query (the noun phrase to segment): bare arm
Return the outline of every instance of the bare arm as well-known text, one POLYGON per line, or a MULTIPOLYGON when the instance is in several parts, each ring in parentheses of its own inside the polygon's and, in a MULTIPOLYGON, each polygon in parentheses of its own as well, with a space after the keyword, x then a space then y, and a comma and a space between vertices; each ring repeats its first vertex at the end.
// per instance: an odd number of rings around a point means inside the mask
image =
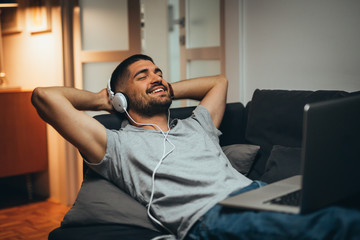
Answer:
POLYGON ((81 111, 82 110, 112 110, 112 107, 108 100, 106 91, 103 90, 98 93, 93 93, 72 88, 60 87, 51 87, 47 88, 36 88, 33 92, 31 100, 41 118, 55 128, 63 137, 74 145, 86 157, 88 161, 96 163, 101 161, 105 154, 106 148, 106 132, 104 127, 94 119, 81 111))
POLYGON ((199 100, 201 105, 203 105, 209 112, 213 120, 214 125, 218 128, 220 126, 223 116, 225 110, 227 93, 228 81, 224 76, 218 75, 220 76, 203 77, 180 81, 172 84, 174 91, 174 95, 175 99, 190 99, 199 100))

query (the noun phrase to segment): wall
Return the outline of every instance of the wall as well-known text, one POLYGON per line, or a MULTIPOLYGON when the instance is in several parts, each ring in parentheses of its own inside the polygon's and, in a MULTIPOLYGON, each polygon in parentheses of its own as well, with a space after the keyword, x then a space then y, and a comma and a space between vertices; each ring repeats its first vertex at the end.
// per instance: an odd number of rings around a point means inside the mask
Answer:
POLYGON ((225 75, 227 78, 229 83, 227 101, 230 102, 236 102, 240 101, 240 94, 245 87, 240 84, 243 83, 241 73, 243 73, 243 66, 240 59, 242 47, 242 43, 240 40, 240 33, 242 33, 242 27, 240 19, 241 15, 240 2, 242 1, 236 0, 225 0, 224 4, 225 6, 225 64, 225 75))
MULTIPOLYGON (((62 48, 61 21, 61 13, 59 5, 52 8, 52 27, 51 32, 38 34, 30 34, 27 29, 26 22, 26 11, 23 12, 22 32, 3 36, 4 56, 5 61, 4 66, 8 81, 8 85, 13 86, 19 86, 25 90, 32 90, 38 86, 54 86, 63 85, 62 48)), ((68 203, 66 192, 66 169, 64 160, 65 156, 65 143, 63 139, 52 127, 48 126, 47 130, 48 146, 49 169, 48 173, 35 175, 35 191, 45 195, 49 195, 53 200, 64 203, 68 203)))
POLYGON ((144 14, 144 23, 145 23, 142 34, 143 39, 142 44, 142 53, 151 56, 155 62, 162 70, 164 74, 164 79, 169 79, 169 75, 168 42, 168 29, 167 4, 168 0, 141 0, 142 5, 144 14))
POLYGON ((360 90, 360 5, 360 1, 354 0, 272 0, 240 0, 239 12, 241 16, 239 25, 245 26, 240 33, 240 41, 244 46, 244 51, 239 58, 243 60, 240 67, 244 69, 242 78, 241 100, 247 103, 256 88, 269 89, 298 89, 315 90, 320 89, 353 91, 360 90))
POLYGON ((4 54, 4 65, 9 83, 10 84, 16 86, 20 86, 24 89, 30 90, 38 86, 61 85, 63 80, 62 75, 62 50, 61 35, 60 12, 60 8, 54 8, 52 12, 52 30, 50 33, 30 34, 26 28, 26 12, 24 11, 22 33, 12 34, 3 36, 4 54))

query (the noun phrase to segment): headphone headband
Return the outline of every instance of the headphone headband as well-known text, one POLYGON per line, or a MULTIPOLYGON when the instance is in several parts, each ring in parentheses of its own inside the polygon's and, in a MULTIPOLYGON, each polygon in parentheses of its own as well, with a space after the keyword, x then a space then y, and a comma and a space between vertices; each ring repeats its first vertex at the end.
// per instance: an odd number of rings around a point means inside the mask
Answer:
POLYGON ((109 78, 107 86, 108 96, 109 94, 109 99, 112 100, 113 99, 115 94, 114 93, 111 89, 111 78, 109 78))

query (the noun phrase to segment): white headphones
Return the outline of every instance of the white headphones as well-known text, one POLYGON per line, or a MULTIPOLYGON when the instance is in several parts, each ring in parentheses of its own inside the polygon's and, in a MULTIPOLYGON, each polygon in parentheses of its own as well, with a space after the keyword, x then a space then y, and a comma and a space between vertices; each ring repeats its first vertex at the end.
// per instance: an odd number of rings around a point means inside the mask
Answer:
POLYGON ((128 110, 128 98, 125 93, 119 92, 118 91, 115 95, 114 93, 111 89, 111 78, 109 78, 107 89, 109 95, 109 99, 112 100, 112 103, 115 110, 121 113, 123 113, 128 110))

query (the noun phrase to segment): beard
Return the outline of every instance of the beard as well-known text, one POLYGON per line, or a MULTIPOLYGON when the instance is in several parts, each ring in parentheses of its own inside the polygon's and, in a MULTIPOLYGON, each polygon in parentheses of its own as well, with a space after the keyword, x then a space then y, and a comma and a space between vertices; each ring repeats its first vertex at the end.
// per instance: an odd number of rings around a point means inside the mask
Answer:
POLYGON ((158 98, 150 98, 150 100, 146 101, 145 97, 134 95, 130 96, 129 95, 130 101, 129 108, 133 109, 135 111, 139 114, 145 117, 151 117, 156 115, 161 114, 167 113, 170 106, 172 102, 172 100, 170 96, 158 98))

